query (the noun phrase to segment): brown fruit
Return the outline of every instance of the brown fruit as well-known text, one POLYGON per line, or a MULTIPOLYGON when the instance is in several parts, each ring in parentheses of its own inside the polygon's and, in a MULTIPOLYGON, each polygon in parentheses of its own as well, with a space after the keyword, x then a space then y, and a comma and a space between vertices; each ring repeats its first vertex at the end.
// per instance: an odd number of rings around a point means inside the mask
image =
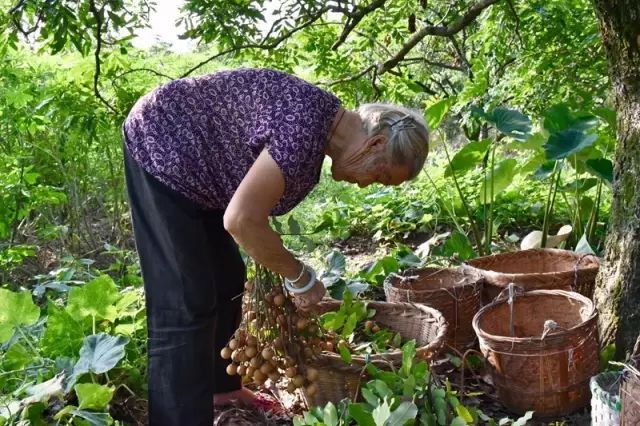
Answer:
POLYGON ((275 338, 273 342, 273 345, 275 349, 281 350, 284 348, 283 341, 282 337, 279 336, 275 338))
POLYGON ((308 368, 306 372, 306 376, 309 381, 313 382, 317 380, 318 378, 319 373, 317 372, 319 371, 314 368, 308 368))
POLYGON ((287 385, 287 392, 291 393, 295 392, 296 387, 294 383, 291 381, 289 381, 287 385))
POLYGON ((253 283, 251 281, 247 281, 244 286, 245 290, 250 291, 253 289, 253 283))
POLYGON ((234 350, 233 352, 232 350, 231 357, 232 361, 237 362, 241 362, 240 357, 241 351, 239 350, 234 350))
POLYGON ((316 336, 319 330, 317 325, 313 324, 310 324, 308 328, 309 333, 313 336, 316 336))
POLYGON ((291 366, 293 367, 288 367, 285 371, 285 375, 290 378, 294 378, 297 374, 297 370, 296 367, 295 367, 291 366))
POLYGON ((311 347, 305 347, 304 350, 304 354, 306 358, 311 358, 313 355, 313 349, 312 351, 311 347))
POLYGON ((246 376, 252 378, 256 370, 254 367, 250 366, 246 368, 246 376))
POLYGON ((260 371, 266 375, 267 375, 273 371, 273 367, 271 363, 266 362, 260 366, 260 371))
POLYGON ((311 384, 306 388, 306 392, 307 396, 312 397, 317 393, 318 389, 316 384, 311 384))
POLYGON ((299 388, 303 386, 304 386, 304 378, 300 375, 298 375, 293 378, 293 382, 296 387, 299 388))
POLYGON ((372 332, 374 333, 378 333, 380 331, 380 327, 378 325, 374 324, 371 329, 372 332))
POLYGON ((239 365, 237 369, 237 374, 240 376, 245 376, 247 372, 247 367, 244 365, 239 365))
POLYGON ((265 295, 265 300, 268 304, 272 304, 274 301, 274 296, 270 293, 265 295))
POLYGON ((308 325, 309 321, 305 318, 301 318, 297 321, 296 326, 299 331, 300 331, 304 330, 308 325))
POLYGON ((250 359, 256 356, 257 352, 257 350, 255 346, 248 346, 245 350, 244 352, 246 356, 250 359))
POLYGON ((370 331, 372 328, 374 324, 373 321, 369 320, 367 320, 364 326, 366 331, 370 331))
POLYGON ((326 342, 325 343, 325 350, 329 352, 333 352, 334 350, 334 346, 333 342, 329 341, 328 341, 326 342))
POLYGON ((235 375, 237 372, 237 365, 232 363, 228 365, 226 369, 227 374, 231 376, 235 375))
POLYGON ((246 339, 246 342, 247 346, 253 346, 253 347, 257 346, 257 344, 258 342, 256 337, 251 335, 248 335, 246 339))
POLYGON ((232 355, 232 350, 228 347, 224 347, 221 351, 220 356, 224 359, 230 359, 232 355))
POLYGON ((272 349, 268 348, 264 348, 261 353, 263 359, 264 358, 266 360, 270 360, 274 357, 274 353, 272 349))
POLYGON ((228 347, 232 350, 233 350, 237 349, 239 345, 238 346, 238 341, 235 339, 231 339, 228 344, 228 347))
POLYGON ((295 365, 295 361, 293 357, 287 356, 285 359, 285 366, 288 367, 292 367, 295 365))
POLYGON ((263 384, 266 381, 267 377, 267 376, 259 370, 256 370, 253 375, 254 382, 259 385, 263 384))
POLYGON ((273 303, 277 306, 284 306, 284 305, 286 301, 286 297, 282 294, 278 294, 274 297, 273 298, 273 303))
POLYGON ((262 363, 262 361, 257 357, 253 357, 250 361, 250 366, 255 368, 258 369, 261 367, 262 363))
POLYGON ((275 383, 276 383, 279 381, 281 377, 279 373, 275 372, 271 372, 268 376, 271 381, 275 383))

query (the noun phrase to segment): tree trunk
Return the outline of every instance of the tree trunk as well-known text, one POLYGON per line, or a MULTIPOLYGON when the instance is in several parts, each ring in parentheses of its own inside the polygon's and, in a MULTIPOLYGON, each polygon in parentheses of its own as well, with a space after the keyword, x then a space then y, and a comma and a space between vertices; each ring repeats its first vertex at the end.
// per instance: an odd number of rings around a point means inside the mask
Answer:
POLYGON ((609 63, 609 71, 616 102, 617 120, 617 145, 614 168, 613 198, 606 242, 606 251, 604 263, 599 275, 594 299, 600 311, 600 331, 602 344, 616 343, 618 357, 632 350, 640 329, 640 0, 594 0, 609 63))

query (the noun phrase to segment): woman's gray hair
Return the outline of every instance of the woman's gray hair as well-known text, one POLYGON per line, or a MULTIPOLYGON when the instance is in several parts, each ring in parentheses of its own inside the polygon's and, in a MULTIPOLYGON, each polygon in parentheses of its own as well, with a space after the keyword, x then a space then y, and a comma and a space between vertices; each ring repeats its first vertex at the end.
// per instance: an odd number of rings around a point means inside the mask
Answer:
POLYGON ((409 167, 409 179, 415 178, 422 169, 428 153, 429 133, 427 125, 420 112, 397 105, 381 103, 361 104, 356 111, 362 120, 364 129, 369 138, 381 134, 388 139, 387 150, 394 165, 405 165, 409 167))

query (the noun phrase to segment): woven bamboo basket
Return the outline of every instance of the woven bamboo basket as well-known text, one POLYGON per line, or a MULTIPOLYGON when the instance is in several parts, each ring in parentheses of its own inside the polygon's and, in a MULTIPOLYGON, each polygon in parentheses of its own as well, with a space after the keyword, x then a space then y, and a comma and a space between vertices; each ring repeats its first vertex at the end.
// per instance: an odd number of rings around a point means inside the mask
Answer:
POLYGON ((621 389, 622 407, 621 426, 640 426, 640 336, 636 348, 635 354, 629 365, 625 368, 623 382, 621 389))
POLYGON ((588 404, 590 399, 589 380, 598 372, 599 360, 597 313, 591 300, 577 293, 558 290, 538 290, 514 296, 508 300, 500 299, 480 310, 473 320, 473 326, 479 338, 481 350, 487 359, 499 397, 506 407, 516 413, 523 413, 532 409, 537 417, 545 417, 566 415, 588 404))
POLYGON ((405 302, 425 304, 436 309, 442 313, 448 324, 447 343, 460 351, 475 343, 476 336, 471 324, 473 317, 481 308, 482 276, 474 271, 459 269, 422 268, 405 271, 402 275, 392 274, 385 279, 384 288, 387 302, 405 302))
POLYGON ((555 290, 575 291, 587 297, 592 298, 595 282, 595 278, 599 270, 600 262, 596 256, 576 253, 571 251, 556 249, 532 249, 483 257, 467 261, 467 265, 480 270, 485 279, 483 294, 484 303, 489 303, 499 295, 509 284, 513 283, 527 291, 548 289, 555 290))
MULTIPOLYGON (((381 326, 388 328, 400 334, 404 340, 415 340, 417 357, 429 361, 437 355, 444 345, 446 339, 447 325, 443 315, 438 311, 428 306, 405 303, 369 302, 368 307, 376 310, 373 320, 381 326)), ((368 357, 353 355, 351 364, 345 363, 339 355, 331 352, 323 352, 311 365, 319 370, 320 374, 316 383, 318 391, 312 398, 303 393, 308 406, 323 406, 329 401, 336 403, 347 397, 357 399, 359 393, 360 385, 367 381, 363 376, 365 366, 367 361, 382 369, 388 370, 392 367, 399 367, 402 362, 402 353, 400 349, 383 354, 376 354, 368 357)), ((322 313, 338 310, 340 306, 340 301, 323 301, 318 306, 318 313, 322 313)))
POLYGON ((620 420, 621 405, 620 394, 620 387, 622 376, 620 372, 614 371, 612 372, 603 372, 591 378, 590 383, 590 387, 592 395, 591 402, 591 426, 620 426, 620 420))

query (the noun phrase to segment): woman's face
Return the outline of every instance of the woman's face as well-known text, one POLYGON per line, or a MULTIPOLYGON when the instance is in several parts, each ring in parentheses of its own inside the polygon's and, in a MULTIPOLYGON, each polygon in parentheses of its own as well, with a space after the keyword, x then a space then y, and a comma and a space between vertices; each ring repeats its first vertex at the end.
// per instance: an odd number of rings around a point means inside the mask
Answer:
POLYGON ((384 137, 375 141, 365 141, 364 145, 360 152, 355 156, 346 164, 333 163, 332 168, 332 174, 334 179, 338 181, 345 181, 356 184, 362 188, 374 183, 379 183, 385 185, 398 185, 409 179, 409 169, 405 166, 392 164, 385 150, 385 139, 384 137))

